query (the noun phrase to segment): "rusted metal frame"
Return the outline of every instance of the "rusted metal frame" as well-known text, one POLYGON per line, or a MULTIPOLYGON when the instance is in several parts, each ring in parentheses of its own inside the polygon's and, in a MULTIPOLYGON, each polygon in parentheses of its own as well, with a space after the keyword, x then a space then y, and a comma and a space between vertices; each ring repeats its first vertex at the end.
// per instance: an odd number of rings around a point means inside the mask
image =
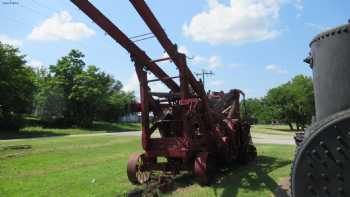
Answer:
POLYGON ((142 170, 151 171, 157 171, 170 172, 186 170, 189 170, 189 166, 182 163, 179 163, 177 166, 177 163, 171 162, 162 162, 158 163, 148 163, 147 165, 143 166, 142 170))
POLYGON ((152 32, 156 37, 162 46, 176 65, 178 68, 183 67, 184 73, 185 71, 188 76, 188 80, 191 85, 196 93, 202 98, 206 96, 204 88, 200 85, 192 73, 187 66, 187 64, 183 65, 181 65, 182 61, 182 57, 179 57, 179 53, 176 46, 171 41, 152 12, 144 0, 130 0, 130 1, 135 8, 139 14, 143 19, 152 32))
POLYGON ((164 157, 177 158, 186 159, 184 158, 189 158, 190 154, 189 149, 184 150, 183 147, 173 148, 168 147, 162 148, 157 147, 159 146, 155 146, 155 147, 148 151, 147 150, 147 155, 151 157, 158 157, 156 156, 164 157))
POLYGON ((157 119, 161 118, 163 116, 162 107, 159 103, 157 103, 153 97, 148 93, 148 95, 150 102, 150 111, 151 109, 157 119))
MULTIPOLYGON (((209 111, 208 101, 203 85, 197 81, 192 72, 188 68, 186 63, 186 59, 185 55, 178 52, 176 45, 173 44, 148 6, 144 0, 130 0, 130 1, 152 32, 156 37, 162 46, 171 58, 181 72, 186 73, 187 80, 191 85, 193 89, 197 94, 203 101, 204 113, 204 119, 205 117, 204 123, 208 129, 206 133, 210 135, 210 132, 213 128, 211 119, 209 111)), ((210 140, 210 136, 208 136, 208 140, 210 140)))
POLYGON ((234 97, 233 102, 229 111, 227 117, 231 119, 240 119, 240 101, 239 103, 240 97, 240 91, 236 89, 234 91, 234 97))
POLYGON ((80 9, 91 19, 107 33, 118 43, 130 53, 134 57, 143 62, 147 69, 153 73, 157 77, 162 80, 162 81, 170 90, 174 92, 178 92, 179 86, 172 80, 163 80, 163 78, 170 78, 156 63, 152 62, 151 57, 150 59, 144 51, 143 51, 134 43, 116 26, 105 16, 93 5, 87 0, 70 0, 80 9))
POLYGON ((153 166, 151 166, 151 169, 157 171, 169 172, 173 172, 173 174, 178 174, 180 170, 181 171, 190 170, 192 166, 188 165, 184 163, 176 162, 171 161, 171 162, 162 163, 158 163, 153 166))
POLYGON ((149 118, 149 108, 150 104, 149 103, 149 99, 147 81, 147 73, 143 70, 142 66, 136 63, 135 64, 135 68, 140 84, 140 90, 141 110, 141 114, 142 132, 141 136, 143 149, 147 151, 148 150, 150 149, 150 142, 149 144, 150 137, 149 118))
MULTIPOLYGON (((188 75, 185 69, 186 65, 186 56, 183 54, 178 54, 178 56, 180 60, 179 69, 180 83, 181 95, 180 93, 181 99, 181 100, 185 100, 189 99, 189 88, 188 75)), ((183 105, 181 106, 182 114, 181 119, 183 123, 183 135, 185 138, 186 146, 189 147, 192 145, 193 136, 193 132, 191 128, 190 122, 187 115, 189 107, 189 105, 183 105)))
POLYGON ((153 96, 155 96, 161 98, 175 99, 179 99, 180 97, 179 93, 174 93, 158 92, 153 92, 149 93, 153 96))
MULTIPOLYGON (((161 109, 165 108, 169 108, 171 106, 168 104, 157 104, 158 107, 156 107, 160 109, 161 112, 161 109)), ((151 104, 151 108, 152 112, 154 109, 151 104)))
POLYGON ((186 159, 188 159, 192 156, 194 152, 197 152, 205 147, 205 144, 208 144, 206 139, 202 137, 198 137, 195 141, 194 139, 191 147, 187 147, 187 142, 185 138, 181 137, 163 137, 161 138, 150 138, 149 142, 151 149, 147 151, 147 155, 150 157, 155 157, 159 156, 170 157, 186 159))
MULTIPOLYGON (((147 76, 146 70, 145 72, 143 69, 143 67, 142 62, 135 60, 135 65, 134 63, 136 73, 139 80, 140 86, 143 82, 145 85, 145 97, 146 95, 149 102, 149 110, 152 110, 155 116, 159 118, 163 115, 162 108, 161 110, 161 105, 158 104, 151 95, 149 91, 150 89, 148 85, 147 76), (141 78, 143 81, 144 77, 143 75, 146 75, 146 81, 142 82, 141 82, 141 78)), ((141 93, 141 85, 140 87, 140 95, 141 93)), ((142 106, 142 101, 141 104, 142 106)), ((135 59, 134 57, 133 59, 135 59)))
POLYGON ((141 108, 142 120, 141 118, 142 124, 142 143, 144 150, 149 150, 150 146, 149 145, 149 141, 152 134, 154 130, 150 130, 150 126, 149 113, 151 109, 156 117, 159 118, 163 115, 162 111, 160 107, 149 93, 149 89, 147 81, 147 72, 143 71, 143 67, 140 63, 136 62, 135 63, 135 68, 140 84, 140 90, 141 108))
MULTIPOLYGON (((152 98, 151 101, 150 110, 154 112, 157 116, 161 117, 162 113, 163 115, 162 110, 164 108, 168 108, 171 106, 168 104, 161 104, 157 102, 152 98), (161 113, 156 113, 159 112, 161 113)), ((130 104, 129 106, 129 110, 132 112, 141 112, 141 108, 140 106, 141 104, 139 103, 135 103, 137 104, 130 104)))
MULTIPOLYGON (((175 79, 179 78, 179 76, 175 76, 173 77, 163 78, 163 80, 175 79)), ((154 82, 161 81, 161 79, 150 79, 152 80, 148 80, 148 82, 154 82)))
POLYGON ((149 143, 152 148, 147 153, 148 155, 153 156, 158 156, 173 157, 177 157, 181 158, 182 157, 186 157, 188 150, 189 149, 184 148, 184 146, 183 142, 176 137, 164 137, 160 138, 154 138, 150 139, 149 143))
POLYGON ((169 61, 167 60, 171 61, 171 58, 169 57, 164 57, 166 58, 155 59, 157 60, 152 60, 152 62, 156 63, 156 62, 169 61))

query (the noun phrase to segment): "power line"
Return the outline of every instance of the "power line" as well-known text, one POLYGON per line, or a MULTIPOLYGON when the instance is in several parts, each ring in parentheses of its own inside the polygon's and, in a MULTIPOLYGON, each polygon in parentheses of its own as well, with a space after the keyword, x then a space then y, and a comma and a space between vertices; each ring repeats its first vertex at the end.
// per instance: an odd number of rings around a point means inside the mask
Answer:
POLYGON ((129 39, 133 39, 143 37, 150 35, 153 35, 153 33, 145 33, 143 34, 130 37, 129 38, 129 39))
MULTIPOLYGON (((58 10, 50 7, 37 1, 38 0, 32 0, 32 2, 36 5, 35 7, 39 8, 44 8, 45 10, 45 13, 41 12, 31 6, 19 3, 20 4, 16 4, 17 8, 18 6, 21 7, 23 9, 29 10, 30 12, 35 14, 39 16, 47 18, 50 17, 49 15, 45 14, 46 13, 59 12, 58 10)), ((3 17, 8 19, 8 21, 19 25, 31 25, 15 18, 9 17, 5 15, 3 17)), ((78 47, 82 49, 84 49, 88 48, 86 44, 85 43, 77 42, 72 41, 71 44, 76 45, 76 47, 78 47)), ((67 5, 68 2, 63 1, 59 1, 64 3, 67 5)))
MULTIPOLYGON (((15 4, 10 4, 13 6, 10 8, 15 8, 16 5, 17 9, 19 7, 23 9, 29 10, 32 13, 34 13, 40 16, 48 17, 47 15, 42 13, 43 12, 40 12, 33 8, 26 5, 22 4, 22 2, 18 2, 15 4)), ((9 17, 5 15, 6 16, 2 16, 6 18, 13 23, 24 25, 28 25, 30 24, 24 23, 24 22, 12 17, 9 17)), ((27 11, 26 13, 28 13, 27 11)))
POLYGON ((140 38, 142 39, 133 40, 134 43, 146 40, 153 38, 155 38, 155 36, 148 36, 150 37, 140 38))
POLYGON ((195 72, 195 75, 198 77, 202 77, 202 79, 201 79, 204 87, 205 85, 205 76, 213 75, 215 74, 211 71, 207 71, 203 69, 202 70, 200 73, 195 72))
POLYGON ((8 20, 9 21, 16 24, 23 25, 28 25, 30 24, 25 23, 22 21, 18 20, 14 18, 9 17, 5 15, 6 16, 1 16, 7 18, 8 20))
MULTIPOLYGON (((60 0, 61 3, 62 1, 65 5, 70 7, 71 5, 72 7, 72 4, 70 0, 60 0)), ((75 7, 75 6, 74 5, 74 7, 75 7)))
POLYGON ((44 8, 49 11, 54 12, 59 12, 59 11, 46 5, 42 3, 37 2, 39 1, 33 0, 31 1, 33 2, 37 5, 44 8))
MULTIPOLYGON (((38 6, 44 8, 48 11, 50 11, 50 13, 53 12, 59 13, 60 12, 56 9, 48 6, 42 3, 40 3, 36 0, 32 0, 32 2, 36 4, 38 6)), ((85 44, 77 42, 71 42, 74 43, 76 45, 80 46, 82 48, 87 48, 87 46, 85 44)), ((64 1, 59 1, 62 2, 67 3, 64 1)), ((39 11, 38 13, 40 14, 39 11)))
POLYGON ((26 9, 31 11, 31 12, 36 14, 40 16, 42 16, 46 18, 49 17, 49 16, 40 12, 39 12, 36 10, 30 7, 26 6, 22 4, 19 4, 19 6, 26 9))

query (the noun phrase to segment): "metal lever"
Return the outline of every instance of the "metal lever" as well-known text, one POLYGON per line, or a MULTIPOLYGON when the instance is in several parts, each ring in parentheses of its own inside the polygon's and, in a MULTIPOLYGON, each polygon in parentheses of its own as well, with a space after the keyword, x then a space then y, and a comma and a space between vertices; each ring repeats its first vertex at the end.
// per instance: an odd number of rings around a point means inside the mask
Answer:
POLYGON ((309 56, 306 58, 304 60, 305 63, 309 64, 311 69, 313 68, 313 58, 310 53, 309 56))

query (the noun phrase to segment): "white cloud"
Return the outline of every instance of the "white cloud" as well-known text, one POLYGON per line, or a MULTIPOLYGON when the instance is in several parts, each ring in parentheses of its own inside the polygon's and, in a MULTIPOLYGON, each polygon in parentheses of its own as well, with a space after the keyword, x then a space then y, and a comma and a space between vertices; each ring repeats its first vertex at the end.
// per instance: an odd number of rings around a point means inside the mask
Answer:
MULTIPOLYGON (((200 66, 205 67, 208 69, 214 69, 222 67, 237 68, 235 67, 241 66, 237 64, 233 64, 227 65, 223 64, 220 56, 214 55, 208 57, 200 56, 201 55, 190 57, 192 56, 190 51, 188 50, 186 46, 180 46, 178 49, 179 52, 182 53, 186 54, 187 58, 188 56, 190 60, 188 63, 190 64, 191 63, 195 65, 199 65, 200 66)), ((162 56, 162 58, 164 58, 168 57, 168 54, 165 52, 162 56)), ((163 62, 160 62, 159 65, 163 64, 163 62)))
POLYGON ((198 65, 205 66, 211 69, 216 68, 223 66, 221 62, 221 58, 215 55, 208 57, 199 56, 195 56, 193 60, 193 64, 198 65))
MULTIPOLYGON (((181 47, 178 47, 178 52, 185 54, 187 56, 189 56, 189 49, 188 51, 187 47, 183 46, 179 46, 181 47)), ((164 53, 162 56, 162 58, 166 58, 170 56, 167 54, 169 53, 165 52, 164 53)))
POLYGON ((152 92, 169 92, 169 88, 161 82, 156 82, 152 83, 149 83, 149 85, 151 89, 152 92))
POLYGON ((313 23, 306 22, 308 23, 303 23, 308 27, 309 27, 314 30, 319 31, 324 31, 330 28, 326 26, 313 23))
POLYGON ((294 7, 299 11, 303 11, 304 7, 303 2, 303 0, 296 0, 294 4, 294 7))
POLYGON ((198 65, 204 66, 208 68, 209 69, 214 69, 222 67, 223 67, 227 66, 223 64, 220 57, 215 55, 208 57, 199 56, 195 56, 193 60, 193 64, 198 65))
POLYGON ((213 69, 220 67, 224 66, 223 65, 221 61, 221 58, 217 56, 211 56, 208 60, 208 68, 213 69))
POLYGON ((226 43, 239 44, 250 42, 254 42, 272 39, 280 34, 280 30, 273 27, 278 20, 281 3, 281 0, 230 0, 229 5, 225 5, 216 0, 208 0, 209 10, 201 12, 193 17, 190 23, 185 23, 183 27, 184 34, 189 37, 198 42, 207 42, 211 44, 222 44, 226 43))
POLYGON ((54 40, 66 40, 75 41, 95 35, 95 32, 91 29, 85 24, 80 22, 74 22, 71 16, 68 11, 61 11, 48 18, 38 26, 34 27, 32 31, 28 36, 28 39, 33 40, 49 41, 54 40))
POLYGON ((4 35, 0 35, 0 42, 11 45, 15 47, 19 47, 23 45, 23 42, 21 40, 9 37, 9 36, 4 35))
POLYGON ((123 88, 124 91, 129 91, 127 92, 134 91, 139 91, 139 83, 138 78, 136 72, 133 72, 132 76, 130 78, 127 82, 125 86, 123 88))
MULTIPOLYGON (((195 56, 192 58, 190 58, 193 64, 203 66, 201 67, 205 67, 208 69, 214 69, 222 67, 226 67, 235 68, 239 66, 238 64, 234 64, 228 65, 223 64, 221 59, 220 56, 214 55, 207 57, 202 56, 198 55, 199 56, 195 56)), ((187 57, 191 57, 191 53, 190 52, 187 48, 186 46, 180 46, 178 49, 179 52, 182 53, 186 54, 187 57)), ((167 53, 164 53, 162 57, 163 58, 169 57, 167 53)), ((158 64, 162 64, 162 61, 161 63, 158 64)))
POLYGON ((268 65, 264 68, 268 71, 269 71, 274 74, 287 74, 288 72, 287 70, 283 69, 279 66, 274 64, 270 64, 268 65))
POLYGON ((222 80, 213 80, 215 81, 211 81, 210 84, 211 85, 217 87, 223 86, 225 82, 222 80))
POLYGON ((184 46, 180 46, 178 49, 178 50, 180 53, 184 53, 184 54, 188 55, 189 53, 188 49, 184 46))
POLYGON ((302 0, 295 0, 294 3, 294 7, 296 8, 297 12, 297 18, 301 17, 302 13, 304 9, 304 1, 302 0))
POLYGON ((38 68, 42 68, 44 65, 41 61, 30 57, 27 58, 27 62, 26 64, 31 67, 36 69, 38 68))
POLYGON ((193 60, 193 64, 196 64, 197 65, 205 63, 207 60, 207 58, 200 56, 194 56, 193 60))

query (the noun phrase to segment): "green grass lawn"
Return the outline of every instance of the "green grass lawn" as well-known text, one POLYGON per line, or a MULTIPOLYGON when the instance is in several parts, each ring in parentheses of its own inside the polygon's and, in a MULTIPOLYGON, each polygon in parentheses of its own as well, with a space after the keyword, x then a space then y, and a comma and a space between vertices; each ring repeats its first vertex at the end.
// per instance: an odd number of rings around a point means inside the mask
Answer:
POLYGON ((291 162, 294 152, 295 146, 283 145, 257 145, 258 153, 258 159, 256 164, 251 164, 248 166, 233 166, 231 170, 224 170, 218 174, 216 183, 211 186, 206 187, 202 187, 192 181, 185 181, 178 183, 179 186, 177 190, 171 194, 172 196, 199 197, 210 196, 217 197, 215 196, 230 197, 234 196, 243 197, 270 197, 277 193, 278 182, 282 179, 288 177, 290 173, 291 162))
POLYGON ((128 181, 125 171, 128 158, 131 153, 140 151, 139 139, 130 137, 96 136, 82 137, 63 137, 59 138, 5 141, 0 141, 0 196, 113 196, 124 193, 133 187, 128 181), (18 146, 20 145, 30 145, 29 149, 12 149, 7 146, 18 146))
MULTIPOLYGON (((0 131, 0 140, 3 139, 32 138, 41 137, 59 136, 72 135, 84 134, 107 133, 117 132, 134 131, 140 131, 141 127, 140 123, 118 123, 98 122, 94 122, 93 127, 88 129, 82 128, 46 128, 42 126, 38 125, 27 126, 20 130, 20 132, 6 132, 0 131)), ((286 135, 293 136, 294 132, 290 130, 287 125, 252 125, 252 133, 268 134, 281 135, 286 135)))
POLYGON ((105 133, 119 132, 132 131, 139 131, 141 128, 140 123, 116 123, 98 122, 94 122, 93 127, 88 129, 80 128, 47 128, 38 125, 30 126, 25 127, 18 132, 6 132, 0 131, 0 140, 3 139, 25 138, 44 137, 56 136, 73 135, 82 134, 105 133))
POLYGON ((252 133, 270 134, 279 135, 289 135, 293 136, 294 135, 294 131, 291 131, 288 125, 252 125, 251 132, 252 130, 252 133))
MULTIPOLYGON (((112 196, 121 195, 135 187, 128 182, 126 172, 126 166, 129 155, 134 152, 141 152, 139 137, 120 137, 107 135, 109 136, 82 136, 38 139, 10 140, 0 140, 0 196, 87 196, 112 196)), ((177 189, 168 195, 181 196, 235 196, 271 196, 281 178, 289 175, 291 158, 294 150, 294 146, 265 145, 258 145, 259 158, 257 164, 248 166, 236 166, 231 169, 219 173, 217 181, 212 187, 201 187, 189 178, 180 178, 176 185, 177 189)))

